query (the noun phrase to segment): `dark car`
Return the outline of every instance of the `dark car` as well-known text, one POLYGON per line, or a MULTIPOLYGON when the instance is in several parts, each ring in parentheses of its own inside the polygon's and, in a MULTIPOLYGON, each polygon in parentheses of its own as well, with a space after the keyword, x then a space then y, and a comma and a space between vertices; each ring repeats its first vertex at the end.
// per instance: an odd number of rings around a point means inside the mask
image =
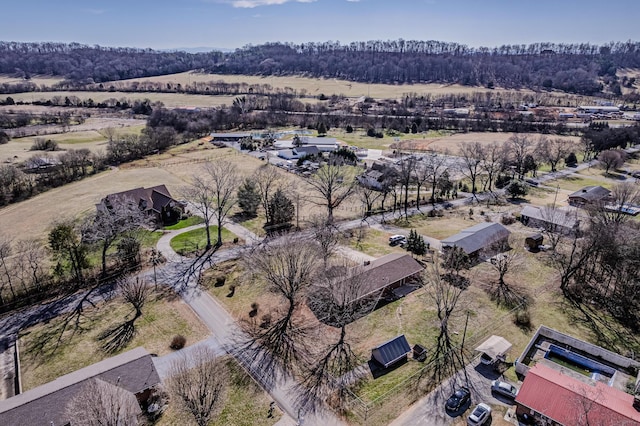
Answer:
POLYGON ((518 393, 518 389, 512 385, 506 382, 496 380, 492 382, 491 391, 507 398, 511 399, 515 399, 518 393))
POLYGON ((446 410, 454 412, 460 410, 460 408, 466 405, 470 400, 470 393, 469 389, 465 387, 462 387, 455 390, 455 391, 448 399, 445 406, 446 410))

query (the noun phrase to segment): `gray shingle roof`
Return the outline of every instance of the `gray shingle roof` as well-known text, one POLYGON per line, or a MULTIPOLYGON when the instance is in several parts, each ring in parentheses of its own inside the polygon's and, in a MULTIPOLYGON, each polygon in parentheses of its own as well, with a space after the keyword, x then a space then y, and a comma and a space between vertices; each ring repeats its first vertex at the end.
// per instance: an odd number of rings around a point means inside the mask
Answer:
POLYGON ((505 227, 498 223, 488 222, 484 222, 461 231, 461 232, 441 241, 443 247, 451 247, 456 246, 461 248, 468 254, 474 253, 480 250, 488 247, 492 244, 506 238, 510 235, 510 231, 505 227))
POLYGON ((25 425, 34 426, 55 424, 64 425, 69 421, 65 412, 67 403, 79 392, 86 381, 95 377, 124 389, 135 394, 150 388, 159 383, 160 379, 149 353, 142 346, 91 365, 58 378, 50 382, 0 402, 0 425, 25 425))
POLYGON ((548 213, 545 212, 542 208, 534 206, 525 206, 521 212, 522 216, 548 223, 567 228, 572 228, 576 225, 577 219, 574 214, 557 209, 548 213))
POLYGON ((401 253, 393 253, 384 256, 373 261, 365 267, 363 273, 365 276, 365 288, 364 295, 368 295, 416 274, 424 270, 423 266, 409 255, 401 253))
POLYGON ((410 346, 407 341, 405 335, 401 335, 377 347, 372 350, 372 357, 374 359, 385 367, 387 367, 400 360, 412 351, 410 346))
POLYGON ((569 198, 581 198, 589 202, 598 201, 609 196, 611 192, 607 189, 601 186, 587 186, 569 195, 569 198))

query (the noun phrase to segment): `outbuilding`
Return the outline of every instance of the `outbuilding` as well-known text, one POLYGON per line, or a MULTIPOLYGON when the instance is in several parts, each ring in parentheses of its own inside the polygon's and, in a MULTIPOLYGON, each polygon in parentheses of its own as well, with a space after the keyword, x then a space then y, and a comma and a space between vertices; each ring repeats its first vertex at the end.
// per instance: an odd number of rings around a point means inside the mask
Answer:
POLYGON ((385 368, 388 368, 407 359, 407 355, 412 352, 412 350, 404 334, 399 336, 380 345, 372 350, 372 359, 385 368))

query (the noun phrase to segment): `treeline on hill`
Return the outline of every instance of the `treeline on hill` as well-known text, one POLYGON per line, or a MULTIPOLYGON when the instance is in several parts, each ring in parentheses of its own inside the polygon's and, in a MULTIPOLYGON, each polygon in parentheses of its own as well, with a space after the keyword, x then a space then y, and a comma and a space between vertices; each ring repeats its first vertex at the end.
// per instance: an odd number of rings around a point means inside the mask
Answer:
POLYGON ((601 92, 604 87, 597 79, 602 76, 613 94, 621 94, 620 84, 616 77, 616 70, 622 67, 640 67, 640 44, 635 42, 611 43, 606 45, 537 43, 528 45, 508 45, 492 48, 471 48, 460 44, 434 41, 393 40, 358 42, 343 45, 337 42, 293 44, 287 43, 271 43, 255 46, 248 46, 227 55, 224 61, 206 69, 212 72, 238 74, 280 75, 303 74, 315 77, 337 78, 368 83, 417 83, 424 82, 459 83, 464 85, 499 86, 510 88, 526 87, 556 89, 572 93, 591 94, 601 92))
POLYGON ((69 44, 48 42, 34 43, 8 42, 0 42, 0 73, 15 75, 21 77, 29 77, 34 74, 60 76, 72 80, 84 80, 88 83, 171 74, 195 69, 210 68, 220 61, 223 57, 221 52, 198 53, 194 54, 183 52, 164 52, 145 49, 91 46, 74 43, 69 44))
MULTIPOLYGON (((271 43, 255 46, 248 46, 226 54, 215 52, 192 54, 181 52, 161 52, 148 49, 112 48, 77 44, 0 42, 0 72, 27 78, 34 74, 59 75, 69 80, 88 84, 139 77, 169 74, 190 70, 201 69, 214 73, 266 75, 305 75, 315 77, 336 78, 369 83, 396 83, 405 84, 429 82, 448 83, 490 87, 559 89, 566 92, 590 95, 606 90, 614 95, 622 95, 621 86, 634 87, 634 78, 617 79, 616 70, 627 67, 634 68, 640 67, 640 42, 614 42, 600 46, 586 43, 576 44, 537 43, 528 45, 507 45, 491 48, 473 48, 455 43, 409 40, 401 40, 356 42, 342 45, 338 42, 329 42, 294 44, 288 43, 271 43)), ((180 90, 177 86, 164 88, 169 91, 180 90)), ((36 90, 25 83, 23 89, 36 90)), ((206 85, 195 90, 206 90, 206 85)))

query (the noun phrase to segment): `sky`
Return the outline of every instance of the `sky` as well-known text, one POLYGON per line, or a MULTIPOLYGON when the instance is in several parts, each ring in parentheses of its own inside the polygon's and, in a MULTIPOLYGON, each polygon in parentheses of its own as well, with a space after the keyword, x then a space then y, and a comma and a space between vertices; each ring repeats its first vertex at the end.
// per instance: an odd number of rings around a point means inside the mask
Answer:
POLYGON ((298 43, 314 41, 338 41, 342 43, 371 40, 435 40, 460 43, 470 46, 493 46, 542 42, 586 43, 601 44, 612 41, 640 41, 640 0, 332 0, 25 0, 15 1, 9 0, 3 4, 0 16, 0 41, 38 41, 73 42, 92 45, 169 49, 203 47, 233 49, 247 45, 278 41, 298 43))

